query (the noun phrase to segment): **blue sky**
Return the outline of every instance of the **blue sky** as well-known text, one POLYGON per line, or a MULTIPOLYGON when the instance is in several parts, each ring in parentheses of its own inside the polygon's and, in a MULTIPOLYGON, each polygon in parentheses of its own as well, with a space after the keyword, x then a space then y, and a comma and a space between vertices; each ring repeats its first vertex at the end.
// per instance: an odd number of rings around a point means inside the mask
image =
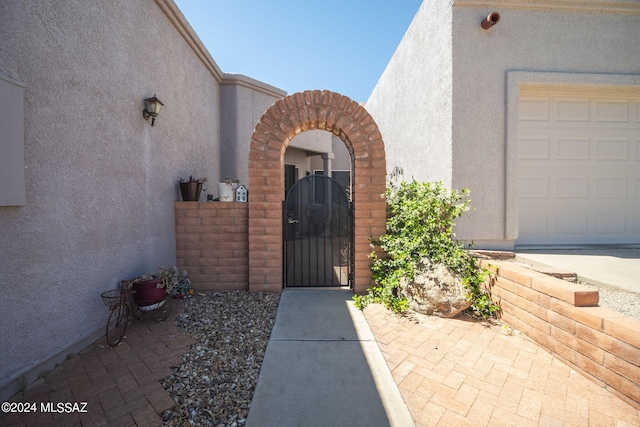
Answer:
POLYGON ((243 74, 292 93, 305 90, 326 89, 341 93, 359 102, 366 101, 411 22, 423 0, 174 0, 223 72, 243 74))

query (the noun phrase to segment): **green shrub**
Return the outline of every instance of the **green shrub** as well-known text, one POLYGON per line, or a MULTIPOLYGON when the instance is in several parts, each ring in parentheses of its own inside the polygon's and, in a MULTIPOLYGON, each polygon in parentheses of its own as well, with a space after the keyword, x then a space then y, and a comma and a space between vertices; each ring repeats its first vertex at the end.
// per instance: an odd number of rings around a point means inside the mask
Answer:
POLYGON ((396 312, 405 311, 408 307, 407 301, 396 294, 402 277, 412 281, 415 274, 415 265, 424 257, 446 265, 459 275, 463 283, 469 291, 468 297, 472 300, 471 310, 478 316, 485 318, 494 315, 498 308, 483 290, 483 283, 489 271, 480 268, 475 258, 471 257, 460 242, 453 240, 453 220, 469 209, 468 190, 459 191, 446 189, 442 183, 421 183, 414 181, 408 183, 403 181, 398 185, 391 185, 385 193, 388 209, 388 216, 385 235, 371 242, 374 247, 378 247, 386 254, 380 258, 375 251, 369 256, 372 260, 371 267, 375 284, 365 296, 355 296, 356 306, 361 309, 371 302, 381 303, 396 312))

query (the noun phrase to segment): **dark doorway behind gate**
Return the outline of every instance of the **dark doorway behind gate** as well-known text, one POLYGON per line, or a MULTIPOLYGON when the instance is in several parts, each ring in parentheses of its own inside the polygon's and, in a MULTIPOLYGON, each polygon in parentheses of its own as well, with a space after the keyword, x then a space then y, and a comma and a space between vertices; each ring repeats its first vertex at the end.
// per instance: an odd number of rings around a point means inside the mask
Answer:
POLYGON ((339 183, 330 177, 322 175, 310 175, 296 182, 286 196, 283 212, 283 241, 284 283, 285 287, 299 287, 352 286, 353 258, 352 227, 353 221, 351 203, 346 193, 339 183))

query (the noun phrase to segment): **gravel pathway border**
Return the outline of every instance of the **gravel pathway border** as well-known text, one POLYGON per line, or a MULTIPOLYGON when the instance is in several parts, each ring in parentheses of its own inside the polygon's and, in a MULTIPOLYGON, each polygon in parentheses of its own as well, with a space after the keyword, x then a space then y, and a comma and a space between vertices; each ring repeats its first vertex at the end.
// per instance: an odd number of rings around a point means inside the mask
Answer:
POLYGON ((165 426, 203 425, 210 426, 244 426, 246 420, 267 345, 274 323, 280 295, 275 293, 251 293, 247 291, 228 291, 197 295, 187 301, 184 312, 175 319, 179 330, 198 341, 191 346, 189 352, 183 356, 181 365, 172 367, 174 372, 161 383, 177 404, 173 409, 165 411, 162 415, 165 426))

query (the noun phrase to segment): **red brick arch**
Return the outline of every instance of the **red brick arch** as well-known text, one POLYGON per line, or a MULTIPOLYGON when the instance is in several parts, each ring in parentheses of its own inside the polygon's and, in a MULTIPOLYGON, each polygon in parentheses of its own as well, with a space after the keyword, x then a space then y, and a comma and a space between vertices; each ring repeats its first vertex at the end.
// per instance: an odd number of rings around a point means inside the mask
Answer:
POLYGON ((249 153, 249 281, 250 291, 281 291, 283 284, 282 243, 283 160, 286 149, 293 138, 301 132, 317 129, 329 131, 342 138, 351 156, 353 185, 355 261, 354 286, 356 292, 363 294, 372 283, 368 256, 371 251, 369 240, 371 236, 379 237, 385 232, 386 209, 385 200, 380 196, 385 192, 386 180, 386 164, 383 140, 376 124, 365 108, 347 97, 334 92, 317 90, 297 93, 276 101, 263 115, 254 130, 249 153))

